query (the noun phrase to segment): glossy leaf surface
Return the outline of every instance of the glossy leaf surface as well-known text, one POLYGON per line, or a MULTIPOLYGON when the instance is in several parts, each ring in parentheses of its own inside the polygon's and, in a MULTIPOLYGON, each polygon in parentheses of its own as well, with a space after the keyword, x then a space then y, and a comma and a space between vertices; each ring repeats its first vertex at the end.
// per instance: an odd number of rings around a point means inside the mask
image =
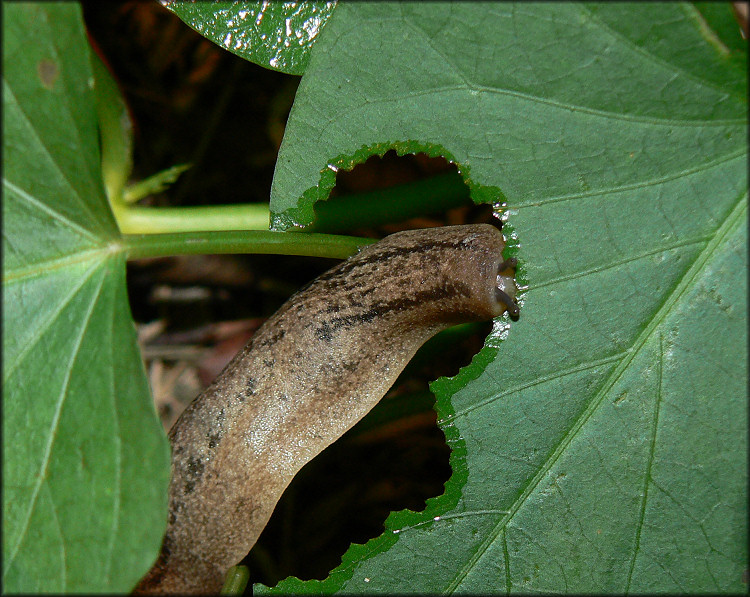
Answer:
POLYGON ((225 49, 257 64, 285 73, 299 75, 303 73, 308 62, 310 51, 318 36, 336 6, 336 2, 311 1, 307 2, 273 2, 261 1, 249 2, 234 0, 215 2, 195 2, 167 1, 164 5, 201 34, 225 49))

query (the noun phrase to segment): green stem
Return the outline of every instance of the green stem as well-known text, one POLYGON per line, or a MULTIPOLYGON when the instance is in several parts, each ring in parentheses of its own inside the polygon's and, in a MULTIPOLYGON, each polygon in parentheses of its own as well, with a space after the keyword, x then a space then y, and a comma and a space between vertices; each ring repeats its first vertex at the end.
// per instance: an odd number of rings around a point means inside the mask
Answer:
POLYGON ((357 237, 310 233, 278 232, 255 230, 224 230, 215 232, 195 231, 161 234, 141 234, 123 235, 123 240, 127 248, 128 259, 181 255, 204 254, 275 254, 313 256, 343 259, 355 254, 359 249, 377 240, 357 237))
POLYGON ((412 217, 444 212, 448 209, 462 205, 472 205, 469 189, 457 171, 449 171, 430 178, 385 189, 332 198, 315 203, 315 222, 310 228, 318 232, 334 232, 360 227, 364 222, 368 226, 376 226, 381 224, 404 220, 412 217))
POLYGON ((124 234, 149 234, 208 231, 237 230, 268 230, 269 220, 269 210, 266 204, 232 205, 183 207, 170 207, 112 206, 120 231, 124 234))
POLYGON ((231 567, 226 575, 224 584, 220 593, 222 595, 242 595, 249 581, 249 569, 245 566, 239 565, 231 567))
POLYGON ((132 168, 132 129, 125 103, 114 80, 97 53, 92 51, 90 54, 95 83, 94 93, 101 143, 101 165, 103 182, 111 205, 121 203, 123 189, 132 168))
POLYGON ((129 205, 135 203, 145 197, 159 193, 165 190, 178 179, 180 175, 191 167, 191 164, 179 164, 161 171, 145 179, 133 184, 127 186, 124 190, 122 199, 124 204, 129 205))

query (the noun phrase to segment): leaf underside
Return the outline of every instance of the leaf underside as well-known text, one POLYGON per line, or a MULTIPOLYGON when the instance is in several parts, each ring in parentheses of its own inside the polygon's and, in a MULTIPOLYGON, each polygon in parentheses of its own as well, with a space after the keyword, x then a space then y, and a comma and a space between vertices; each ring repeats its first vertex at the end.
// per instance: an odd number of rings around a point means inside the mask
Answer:
POLYGON ((509 230, 519 246, 520 277, 527 285, 520 318, 499 348, 485 348, 472 366, 454 378, 434 382, 441 423, 451 446, 453 475, 443 496, 429 501, 426 511, 392 513, 383 536, 351 548, 326 581, 283 580, 276 592, 512 592, 686 592, 742 591, 746 563, 747 351, 747 105, 746 48, 729 9, 707 16, 691 5, 442 3, 356 3, 339 5, 315 46, 289 120, 274 179, 272 206, 278 227, 307 224, 312 216, 310 190, 331 180, 326 171, 333 159, 393 146, 446 148, 477 196, 485 187, 499 187, 509 208, 509 230))

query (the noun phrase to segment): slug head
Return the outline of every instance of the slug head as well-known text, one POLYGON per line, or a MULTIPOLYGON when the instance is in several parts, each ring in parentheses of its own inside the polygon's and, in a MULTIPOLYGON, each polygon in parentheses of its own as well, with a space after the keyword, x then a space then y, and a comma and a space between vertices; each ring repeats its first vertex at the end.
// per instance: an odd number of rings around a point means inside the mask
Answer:
MULTIPOLYGON (((368 248, 350 261, 349 267, 362 267, 369 263, 377 263, 383 267, 365 277, 369 280, 380 278, 373 286, 373 296, 381 293, 390 297, 400 297, 390 302, 403 306, 414 302, 415 310, 394 309, 412 328, 417 323, 427 326, 437 324, 445 326, 472 321, 488 320, 508 312, 513 319, 517 318, 519 311, 515 298, 517 291, 514 278, 516 266, 516 258, 504 260, 502 255, 505 245, 503 236, 497 228, 488 224, 468 225, 405 231, 393 234, 368 248)), ((364 271, 356 278, 365 279, 364 271)))

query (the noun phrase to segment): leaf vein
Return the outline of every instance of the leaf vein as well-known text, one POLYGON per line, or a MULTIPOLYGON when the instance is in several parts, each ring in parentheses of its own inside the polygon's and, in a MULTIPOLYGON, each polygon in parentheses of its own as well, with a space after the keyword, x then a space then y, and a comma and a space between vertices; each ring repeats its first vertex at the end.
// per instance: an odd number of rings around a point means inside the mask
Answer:
MULTIPOLYGON (((116 385, 114 370, 109 368, 110 395, 112 408, 114 429, 112 436, 116 447, 115 452, 115 480, 113 491, 113 515, 112 526, 110 530, 110 539, 108 543, 103 577, 105 584, 109 583, 115 544, 116 533, 119 527, 122 484, 122 445, 120 424, 118 415, 116 385)), ((109 361, 115 364, 115 332, 114 328, 117 318, 111 312, 110 321, 110 338, 108 344, 110 351, 109 361)))
POLYGON ((38 209, 71 229, 75 230, 90 240, 99 244, 103 241, 91 231, 59 212, 54 210, 47 204, 38 199, 3 176, 3 185, 21 197, 27 202, 34 205, 38 209))
POLYGON ((439 423, 442 426, 477 409, 485 406, 495 401, 504 397, 557 379, 561 379, 567 376, 592 369, 597 367, 619 361, 628 353, 622 352, 600 359, 592 361, 584 362, 564 370, 555 372, 515 386, 513 386, 465 408, 441 419, 439 423))
POLYGON ((516 210, 533 207, 541 207, 549 204, 585 198, 603 196, 655 186, 685 177, 700 173, 722 165, 735 159, 741 158, 746 161, 748 148, 744 146, 734 152, 724 155, 719 158, 692 168, 688 168, 665 176, 609 188, 554 197, 513 205, 511 209, 516 210))
POLYGON ((636 262, 641 259, 676 249, 700 244, 708 242, 711 237, 707 235, 657 247, 650 250, 601 265, 571 273, 571 274, 549 279, 540 283, 534 284, 532 288, 540 288, 565 282, 613 269, 623 265, 636 262))
MULTIPOLYGON (((71 196, 82 209, 89 217, 91 222, 101 224, 102 218, 96 216, 96 214, 92 213, 90 205, 84 200, 73 185, 65 172, 61 169, 60 165, 54 158, 52 153, 43 140, 43 136, 39 132, 32 122, 30 118, 23 109, 9 83, 4 80, 4 88, 5 96, 10 98, 15 106, 17 107, 19 116, 21 116, 41 148, 43 148, 46 155, 54 170, 56 170, 71 192, 71 196)), ((76 139, 77 142, 76 147, 83 148, 84 146, 80 138, 80 132, 77 126, 72 127, 78 135, 76 139)), ((88 232, 96 237, 95 233, 88 231, 88 232)), ((59 54, 55 52, 56 57, 59 59, 59 54)), ((72 110, 68 110, 68 114, 72 114, 72 110)), ((61 220, 67 219, 61 216, 61 220)), ((88 173, 93 177, 93 173, 88 173)))
POLYGON ((652 52, 648 52, 621 33, 615 30, 609 25, 590 11, 584 4, 579 4, 580 9, 586 12, 590 19, 598 24, 602 29, 606 29, 611 35, 619 40, 633 51, 654 64, 671 72, 677 72, 686 79, 691 81, 700 87, 708 88, 720 95, 728 96, 726 91, 714 83, 705 79, 696 77, 693 73, 687 71, 676 63, 667 61, 652 52))
POLYGON ((104 278, 102 277, 89 305, 81 326, 74 348, 71 352, 66 374, 58 397, 55 410, 48 433, 48 439, 40 466, 40 470, 29 503, 26 516, 20 532, 11 551, 5 571, 4 576, 10 568, 17 555, 24 536, 28 530, 31 518, 36 507, 40 491, 46 480, 50 458, 63 406, 66 400, 73 364, 80 350, 84 335, 93 312, 96 303, 103 286, 104 278))
POLYGON ((73 287, 68 295, 62 298, 54 310, 50 311, 45 318, 41 321, 32 335, 10 363, 4 362, 3 379, 5 383, 11 376, 16 368, 23 360, 26 354, 31 351, 42 336, 56 320, 60 314, 87 281, 95 267, 93 267, 83 275, 79 283, 73 287))
POLYGON ((706 248, 699 254, 691 267, 664 302, 662 306, 633 344, 633 348, 624 353, 624 357, 572 426, 549 457, 516 500, 511 504, 508 514, 502 518, 488 534, 475 553, 456 575, 454 579, 446 588, 445 593, 454 592, 477 562, 496 540, 549 471, 585 424, 590 418, 615 384, 622 376, 635 357, 657 330, 659 326, 678 301, 693 285, 697 277, 720 244, 734 229, 742 224, 747 211, 747 192, 716 232, 706 248))
POLYGON ((652 469, 656 447, 656 438, 658 430, 660 409, 663 396, 663 339, 661 334, 659 334, 659 357, 657 363, 657 374, 658 378, 657 391, 651 433, 651 438, 649 450, 649 454, 644 473, 641 502, 639 512, 639 518, 635 528, 634 546, 624 593, 629 594, 636 562, 640 549, 641 534, 645 519, 647 502, 652 469))

